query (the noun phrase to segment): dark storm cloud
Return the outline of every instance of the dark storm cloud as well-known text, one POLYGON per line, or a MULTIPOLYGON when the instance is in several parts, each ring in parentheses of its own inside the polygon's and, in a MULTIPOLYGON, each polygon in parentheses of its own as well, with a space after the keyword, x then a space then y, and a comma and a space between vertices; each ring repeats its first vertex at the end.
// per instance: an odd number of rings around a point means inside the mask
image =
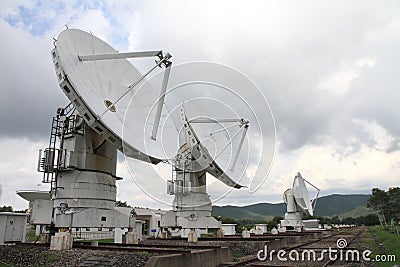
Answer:
POLYGON ((51 120, 55 113, 57 108, 65 106, 67 102, 58 86, 50 55, 52 47, 51 39, 47 40, 31 36, 27 33, 16 29, 7 24, 3 21, 0 21, 0 31, 2 34, 2 40, 0 43, 0 49, 2 56, 0 67, 0 86, 1 94, 0 117, 0 137, 25 137, 30 139, 47 138, 49 135, 51 120))
POLYGON ((392 153, 398 151, 400 151, 400 141, 396 140, 394 141, 393 141, 387 149, 386 152, 388 153, 392 153))
POLYGON ((400 91, 396 90, 400 80, 396 67, 400 53, 398 49, 400 42, 397 32, 399 31, 400 5, 395 1, 377 3, 372 1, 354 1, 340 2, 336 1, 283 2, 281 6, 274 2, 264 5, 259 2, 242 9, 234 2, 229 13, 223 16, 217 10, 221 7, 216 3, 208 14, 202 13, 210 6, 208 2, 200 6, 182 5, 186 12, 182 13, 177 12, 178 6, 175 2, 166 6, 156 6, 153 2, 139 5, 138 12, 154 16, 142 16, 139 20, 141 48, 150 47, 159 44, 173 54, 176 61, 191 61, 202 57, 235 67, 251 77, 258 85, 269 100, 274 114, 280 141, 279 150, 285 151, 298 149, 306 145, 336 144, 340 146, 355 146, 358 141, 374 148, 374 142, 367 130, 359 121, 374 122, 383 127, 393 136, 398 136, 400 132, 399 121, 396 117, 400 110, 397 101, 400 97, 400 91), (169 21, 155 28, 151 22, 156 17, 162 21, 169 21), (181 21, 196 21, 196 25, 192 23, 181 24, 181 21), (240 16, 229 16, 238 11, 240 16), (166 19, 173 14, 174 20, 166 19), (191 14, 190 20, 186 14, 191 14), (173 33, 167 29, 174 29, 173 33))
MULTIPOLYGON (((365 128, 354 121, 375 122, 383 127, 393 136, 400 136, 400 123, 396 116, 400 110, 397 100, 400 96, 397 87, 400 79, 396 67, 400 57, 398 32, 399 4, 395 1, 380 3, 364 1, 351 1, 347 3, 330 2, 285 3, 278 5, 274 2, 265 6, 260 2, 247 7, 239 16, 221 16, 218 4, 206 17, 203 13, 210 5, 209 1, 201 5, 180 4, 173 2, 166 6, 150 2, 135 5, 135 11, 142 15, 132 27, 133 36, 128 36, 137 49, 164 48, 173 54, 175 63, 197 60, 213 60, 233 66, 251 77, 268 98, 275 117, 280 143, 279 149, 283 151, 297 149, 309 144, 323 145, 331 142, 348 147, 357 140, 371 146, 375 145, 365 128), (356 76, 343 82, 340 73, 353 72, 356 76), (372 60, 374 65, 356 65, 363 60, 372 60), (340 81, 328 84, 331 79, 340 81), (186 12, 177 12, 184 7, 186 12), (162 25, 157 21, 167 21, 162 25), (174 19, 168 19, 172 14, 174 19)), ((0 107, 1 136, 26 136, 31 137, 48 136, 49 123, 57 107, 64 106, 67 102, 58 87, 49 54, 52 46, 48 37, 33 37, 1 21, 0 25, 4 38, 0 46, 3 56, 0 72, 0 85, 3 103, 0 107)), ((241 10, 239 3, 232 3, 232 10, 241 10)))
POLYGON ((272 63, 265 63, 278 68, 265 68, 266 72, 255 77, 270 100, 277 124, 278 134, 282 141, 280 148, 284 150, 296 149, 308 144, 324 145, 331 142, 346 146, 354 139, 373 147, 374 143, 365 128, 358 124, 356 120, 363 120, 381 125, 391 134, 398 137, 400 133, 400 122, 395 118, 400 112, 398 101, 400 93, 397 88, 400 83, 400 77, 397 72, 400 53, 397 48, 400 42, 395 29, 399 22, 399 5, 366 5, 359 9, 354 8, 343 14, 334 8, 329 12, 325 9, 306 12, 310 18, 296 18, 296 34, 278 49, 269 53, 267 46, 263 53, 272 63), (355 72, 356 78, 348 80, 348 87, 344 92, 340 92, 345 85, 340 82, 326 88, 319 88, 320 82, 338 74, 336 79, 346 79, 345 74, 340 75, 341 72, 355 72), (311 18, 319 17, 318 23, 311 18), (382 10, 377 16, 376 9, 382 10), (312 26, 309 21, 315 22, 312 26), (370 60, 374 62, 363 62, 370 60))
MULTIPOLYGON (((276 120, 279 150, 271 179, 255 194, 250 197, 247 191, 233 191, 225 203, 250 203, 267 201, 280 201, 281 193, 292 183, 292 176, 299 170, 324 190, 322 194, 351 192, 355 187, 367 193, 372 186, 386 187, 395 185, 398 179, 395 175, 400 165, 398 160, 400 125, 399 85, 398 64, 400 57, 400 5, 398 1, 243 1, 217 1, 185 2, 172 1, 120 1, 66 2, 59 11, 57 5, 44 2, 23 2, 28 9, 17 8, 18 2, 4 1, 0 14, 8 18, 8 23, 0 19, 1 42, 0 85, 0 139, 3 149, 1 169, 8 179, 0 178, 4 191, 13 192, 23 185, 32 188, 41 178, 30 179, 36 165, 36 152, 48 138, 51 119, 57 108, 65 106, 69 102, 58 87, 50 56, 53 35, 66 24, 89 30, 111 44, 119 43, 119 51, 163 49, 172 53, 174 64, 196 61, 213 61, 233 67, 250 77, 261 89, 269 101, 276 120), (390 137, 383 147, 367 127, 372 126, 384 129, 390 137)), ((142 203, 144 195, 133 182, 126 168, 123 155, 118 154, 120 175, 126 178, 119 187, 119 199, 142 203)), ((137 163, 134 170, 137 176, 151 178, 153 173, 149 164, 137 163)), ((6 198, 3 191, 3 203, 10 203, 11 193, 6 198)), ((161 183, 155 192, 166 192, 161 183)), ((218 182, 217 191, 227 189, 218 182)), ((153 179, 145 179, 152 184, 153 179)))

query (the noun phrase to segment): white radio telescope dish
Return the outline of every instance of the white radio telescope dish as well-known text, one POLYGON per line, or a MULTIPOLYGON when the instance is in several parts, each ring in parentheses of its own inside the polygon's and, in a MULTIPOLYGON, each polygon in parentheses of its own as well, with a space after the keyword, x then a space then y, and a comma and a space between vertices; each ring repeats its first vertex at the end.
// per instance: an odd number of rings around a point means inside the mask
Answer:
MULTIPOLYGON (((66 29, 58 35, 52 55, 59 85, 76 109, 81 124, 85 126, 83 133, 93 134, 89 149, 106 144, 116 154, 116 147, 124 153, 127 162, 132 159, 138 159, 156 164, 161 162, 172 164, 172 180, 167 180, 167 193, 175 196, 172 210, 162 222, 173 222, 182 229, 201 228, 221 228, 221 223, 211 216, 211 200, 207 190, 206 172, 230 187, 225 194, 234 188, 241 188, 246 181, 250 192, 256 191, 265 179, 274 155, 275 127, 273 117, 265 98, 257 86, 249 78, 238 71, 223 65, 200 62, 182 65, 172 70, 169 53, 161 51, 129 52, 121 53, 105 42, 89 33, 75 29, 66 29), (126 58, 156 57, 156 64, 142 75, 126 58), (150 81, 148 75, 160 66, 162 71, 150 81), (87 126, 94 130, 97 134, 87 130, 87 126), (246 179, 249 175, 252 179, 246 179)), ((153 181, 150 189, 159 193, 154 187, 157 182, 153 181)), ((109 167, 111 174, 115 172, 115 165, 109 167)), ((136 183, 144 192, 148 192, 137 181, 136 183)), ((161 164, 153 169, 165 167, 161 164)))
MULTIPOLYGON (((194 163, 188 171, 194 172, 204 170, 211 174, 216 178, 227 185, 236 188, 244 187, 239 183, 245 174, 243 166, 236 167, 238 154, 232 153, 232 150, 227 148, 234 137, 227 134, 211 134, 221 130, 221 121, 214 121, 208 117, 199 118, 191 120, 187 118, 184 107, 181 107, 181 117, 186 140, 184 145, 188 150, 191 146, 191 154, 195 159, 194 163), (204 140, 211 140, 211 142, 207 142, 204 140), (210 143, 210 145, 205 144, 210 143)), ((244 140, 248 126, 248 122, 240 119, 231 119, 230 122, 237 123, 237 133, 241 133, 241 143, 244 140)), ((181 168, 185 168, 184 163, 178 160, 176 165, 181 168)), ((237 147, 238 153, 239 153, 242 147, 237 147)), ((187 151, 183 150, 180 154, 183 154, 187 151)), ((222 128, 222 131, 227 131, 226 129, 222 128)))
MULTIPOLYGON (((186 75, 178 75, 172 76, 172 85, 175 89, 173 96, 165 93, 171 69, 169 59, 170 55, 161 51, 156 51, 125 53, 120 53, 105 42, 91 34, 77 29, 66 29, 60 33, 57 39, 53 57, 60 86, 64 92, 90 127, 123 152, 126 156, 154 163, 166 160, 173 163, 178 152, 180 145, 177 137, 184 124, 179 115, 174 117, 171 113, 178 106, 189 99, 181 96, 188 96, 191 103, 186 103, 190 116, 188 120, 191 130, 197 136, 198 148, 202 148, 202 152, 199 166, 226 184, 232 187, 240 188, 239 181, 246 176, 247 158, 241 159, 241 150, 248 148, 247 130, 250 123, 234 112, 229 114, 229 119, 218 117, 221 113, 215 114, 215 108, 211 113, 206 109, 210 103, 195 101, 191 98, 196 95, 181 94, 186 75), (144 79, 160 63, 147 73, 143 75, 125 58, 132 57, 149 57, 158 56, 160 62, 165 60, 164 65, 166 69, 162 78, 162 88, 161 92, 144 79), (224 125, 224 123, 236 124, 237 128, 235 133, 228 130, 233 125, 224 125)), ((208 65, 201 64, 201 71, 197 73, 199 80, 203 80, 211 74, 203 71, 208 65)), ((199 89, 189 86, 184 86, 184 91, 199 89)), ((185 170, 195 172, 200 170, 196 168, 185 170)), ((221 97, 211 95, 210 99, 221 97)), ((212 84, 220 84, 217 79, 212 84)), ((239 83, 236 87, 246 87, 239 83)))
MULTIPOLYGON (((170 64, 168 60, 171 56, 160 51, 156 51, 125 53, 120 53, 105 42, 89 33, 75 29, 67 29, 60 33, 57 39, 53 60, 58 56, 59 62, 55 62, 59 83, 64 92, 91 128, 117 147, 126 155, 137 159, 156 163, 161 160, 173 157, 177 151, 168 154, 163 150, 159 138, 152 138, 151 133, 145 131, 147 123, 154 123, 154 118, 148 118, 144 108, 151 105, 158 99, 160 92, 152 88, 150 84, 144 82, 144 77, 158 66, 170 64), (154 68, 143 76, 126 58, 131 57, 150 57, 158 56, 159 60, 154 68), (141 102, 135 106, 129 106, 134 110, 129 121, 124 120, 130 100, 140 86, 144 87, 144 93, 141 97, 141 102), (129 130, 129 134, 125 134, 122 139, 122 131, 124 127, 129 130)), ((163 121, 165 114, 161 114, 160 119, 163 126, 163 131, 169 135, 176 135, 177 131, 171 120, 163 121)))
POLYGON ((301 209, 304 213, 308 215, 313 216, 317 198, 318 197, 319 189, 314 186, 303 178, 299 172, 295 177, 293 182, 293 186, 292 188, 294 196, 296 203, 301 209), (317 191, 316 196, 312 199, 310 199, 310 194, 306 186, 306 182, 312 186, 313 187, 317 189, 317 191))
POLYGON ((100 135, 98 142, 108 141, 129 158, 138 159, 156 164, 162 161, 172 164, 174 168, 190 173, 207 172, 230 187, 237 188, 248 186, 250 192, 254 192, 265 179, 274 155, 275 125, 269 106, 259 89, 248 77, 233 69, 222 65, 205 62, 193 62, 172 68, 169 53, 158 51, 135 52, 121 53, 102 40, 89 33, 75 29, 66 29, 58 35, 53 52, 53 59, 60 87, 89 126, 100 135), (156 57, 156 65, 147 72, 142 75, 126 58, 156 57), (191 158, 183 164, 180 135, 183 131, 186 135, 186 143, 190 149, 191 158), (163 70, 149 79, 149 74, 159 67, 163 70), (184 106, 186 114, 182 118, 180 110, 184 106), (195 139, 190 140, 188 131, 193 135, 195 139))
POLYGON ((286 190, 283 195, 283 200, 287 207, 287 211, 283 220, 282 219, 278 228, 280 232, 290 231, 292 230, 296 231, 300 231, 304 230, 304 224, 302 218, 302 213, 308 215, 313 216, 316 204, 320 189, 319 189, 309 182, 302 177, 298 172, 294 179, 292 187, 286 190), (307 188, 306 183, 315 189, 316 193, 313 199, 310 198, 310 194, 307 188))
MULTIPOLYGON (((199 144, 198 149, 203 148, 200 154, 196 147, 193 153, 199 153, 196 164, 186 166, 185 171, 196 172, 200 169, 205 170, 213 176, 227 185, 233 187, 248 186, 250 193, 257 189, 261 184, 273 155, 274 146, 267 140, 274 140, 274 125, 272 116, 262 96, 258 94, 258 88, 244 75, 238 71, 224 65, 210 62, 192 62, 172 66, 165 99, 164 109, 167 116, 165 121, 171 120, 176 127, 179 134, 183 131, 183 126, 180 109, 184 107, 186 118, 191 129, 191 133, 195 134, 199 144)), ((182 144, 178 137, 183 138, 182 134, 171 135, 164 132, 162 127, 160 134, 165 151, 178 151, 182 144)), ((145 94, 145 88, 139 88, 133 97, 130 104, 137 107, 143 102, 142 98, 145 94)), ((146 81, 154 84, 160 84, 163 78, 160 72, 146 81)), ((128 108, 126 116, 128 122, 135 117, 134 109, 128 108)), ((156 111, 154 103, 152 107, 147 105, 147 114, 152 114, 156 111)), ((125 126, 124 133, 129 134, 129 130, 125 126)), ((132 161, 128 159, 128 167, 132 161)))

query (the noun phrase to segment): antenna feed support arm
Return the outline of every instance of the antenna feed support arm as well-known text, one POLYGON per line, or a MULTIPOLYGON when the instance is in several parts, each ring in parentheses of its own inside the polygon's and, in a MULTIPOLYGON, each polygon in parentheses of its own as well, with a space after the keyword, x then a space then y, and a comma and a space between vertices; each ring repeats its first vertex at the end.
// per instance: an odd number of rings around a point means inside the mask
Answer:
POLYGON ((160 69, 163 65, 166 68, 170 66, 173 63, 170 60, 170 58, 173 56, 167 51, 161 51, 157 54, 158 60, 155 61, 157 65, 159 65, 160 69), (161 64, 159 63, 162 62, 161 64))

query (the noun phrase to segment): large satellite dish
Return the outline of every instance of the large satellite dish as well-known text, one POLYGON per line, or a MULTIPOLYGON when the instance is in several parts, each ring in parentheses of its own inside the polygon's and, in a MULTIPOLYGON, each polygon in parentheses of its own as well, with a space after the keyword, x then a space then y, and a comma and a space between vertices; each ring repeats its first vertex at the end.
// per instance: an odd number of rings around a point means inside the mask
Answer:
POLYGON ((184 171, 194 172, 204 170, 231 187, 242 188, 238 181, 245 176, 246 166, 238 159, 249 126, 249 122, 237 116, 228 119, 214 118, 212 114, 207 114, 205 107, 198 103, 186 103, 186 107, 192 112, 189 120, 186 115, 176 118, 171 113, 176 105, 176 100, 168 102, 165 98, 171 69, 170 54, 159 51, 120 53, 108 44, 89 33, 75 29, 67 29, 59 34, 53 54, 53 60, 55 65, 60 86, 64 92, 90 127, 129 157, 154 163, 162 161, 167 161, 179 168, 185 168, 176 157, 179 153, 180 145, 176 138, 183 129, 189 130, 196 137, 187 139, 187 143, 191 148, 191 155, 196 158, 197 166, 191 163, 192 168, 184 171), (154 57, 158 59, 154 67, 144 74, 140 73, 126 58, 154 57), (161 82, 161 90, 156 90, 145 78, 158 67, 166 67, 161 82), (229 132, 223 123, 234 123, 238 130, 233 134, 229 132), (207 140, 211 140, 212 145, 207 144, 207 140))
MULTIPOLYGON (((113 177, 115 172, 116 147, 125 154, 127 160, 137 159, 155 164, 162 162, 172 165, 172 180, 166 181, 168 195, 174 195, 173 210, 166 213, 160 226, 187 229, 198 228, 203 229, 220 228, 221 223, 212 217, 211 199, 207 192, 207 172, 231 188, 227 192, 235 188, 241 188, 247 175, 252 178, 249 187, 250 193, 258 189, 266 177, 274 154, 274 143, 264 140, 275 140, 274 120, 264 96, 255 84, 246 76, 231 68, 218 64, 201 63, 185 64, 172 69, 171 54, 161 51, 129 52, 121 53, 105 42, 89 33, 80 30, 67 28, 58 35, 52 57, 60 87, 75 107, 71 133, 75 131, 74 123, 78 121, 83 132, 75 133, 91 139, 91 145, 82 144, 77 150, 88 150, 83 153, 91 161, 93 157, 91 151, 102 147, 111 148, 115 158, 104 157, 110 164, 93 164, 96 171, 104 172, 103 166, 113 177), (127 58, 155 58, 155 64, 147 71, 141 74, 127 58), (161 71, 155 75, 149 75, 160 67, 161 71), (254 183, 254 177, 261 177, 254 183), (264 149, 272 153, 263 153, 264 149)), ((57 116, 57 127, 69 128, 66 115, 62 111, 57 116)), ((67 168, 74 169, 73 160, 80 154, 69 153, 65 158, 67 168)), ((57 177, 51 169, 51 180, 47 174, 47 181, 57 185, 57 177)), ((155 188, 156 180, 149 183, 152 191, 161 194, 155 188)), ((62 156, 57 156, 57 166, 64 167, 59 161, 63 160, 62 156)), ((73 172, 69 178, 75 182, 75 174, 81 175, 73 172)), ((51 140, 52 150, 45 155, 50 155, 55 143, 51 140)), ((86 157, 79 164, 86 166, 86 157)), ((165 164, 160 164, 153 169, 163 168, 165 164)), ((52 138, 57 136, 57 129, 52 134, 52 138)), ((70 184, 64 176, 64 183, 70 184)), ((140 188, 146 192, 141 185, 137 183, 140 188)), ((28 193, 27 197, 36 197, 28 193)), ((63 149, 61 142, 59 152, 63 149)), ((115 197, 115 191, 110 198, 115 197)))
MULTIPOLYGON (((165 154, 160 143, 160 140, 144 132, 145 126, 150 122, 154 124, 162 121, 162 114, 157 113, 153 116, 158 116, 158 120, 148 118, 146 114, 142 112, 147 105, 152 105, 154 100, 158 99, 160 92, 151 87, 149 83, 144 83, 144 78, 157 67, 162 65, 167 66, 166 82, 168 80, 170 62, 169 61, 170 55, 161 51, 156 51, 125 53, 120 53, 105 42, 89 33, 75 29, 67 29, 59 34, 53 54, 59 82, 64 92, 91 128, 116 146, 128 156, 138 159, 155 163, 172 156, 165 154), (143 75, 125 58, 134 58, 136 57, 155 57, 159 59, 154 67, 143 75), (140 105, 133 106, 135 117, 125 122, 124 118, 130 100, 140 85, 145 88, 140 105), (129 131, 122 140, 123 124, 129 131)), ((171 121, 165 121, 163 125, 163 131, 169 135, 176 135, 176 128, 171 121)), ((161 90, 165 90, 167 82, 163 85, 161 90)))
MULTIPOLYGON (((186 141, 184 145, 186 149, 181 151, 177 156, 184 154, 189 147, 191 147, 191 154, 195 159, 195 164, 191 164, 191 169, 187 170, 194 172, 201 170, 204 170, 211 174, 219 180, 229 186, 237 188, 244 187, 237 182, 245 175, 242 168, 237 168, 236 166, 238 158, 248 127, 248 121, 241 119, 225 119, 223 122, 237 123, 237 130, 236 135, 241 134, 239 145, 236 150, 236 154, 230 153, 223 153, 230 150, 225 148, 227 147, 235 136, 231 136, 224 134, 210 134, 225 130, 224 128, 220 128, 221 121, 214 121, 208 117, 189 120, 185 112, 185 109, 182 105, 181 112, 181 117, 186 141), (202 140, 206 140, 207 138, 212 139, 215 146, 213 156, 210 152, 211 148, 207 149, 207 146, 203 144, 202 140), (197 126, 200 124, 205 124, 202 126, 197 126)), ((185 168, 185 162, 183 161, 177 160, 175 164, 179 167, 183 169, 185 168)))
POLYGON ((319 193, 319 189, 303 178, 299 172, 295 177, 293 183, 293 188, 292 186, 293 193, 296 203, 301 210, 306 214, 312 216, 313 216, 317 198, 319 193), (310 199, 310 194, 307 188, 306 183, 313 187, 317 190, 316 192, 316 196, 312 199, 310 199))
POLYGON ((279 227, 279 231, 282 232, 293 230, 300 231, 304 230, 304 224, 302 218, 301 212, 307 215, 313 216, 316 204, 320 189, 315 186, 303 178, 298 172, 294 179, 293 183, 292 188, 286 190, 283 195, 283 199, 287 206, 287 212, 285 213, 285 217, 280 223, 279 227), (307 188, 306 183, 315 189, 316 193, 313 199, 310 198, 310 193, 307 188))
MULTIPOLYGON (((270 165, 274 150, 273 141, 275 136, 273 119, 265 99, 253 82, 245 75, 234 69, 221 64, 210 62, 191 62, 172 66, 163 110, 166 114, 166 120, 171 120, 181 134, 183 126, 180 111, 183 105, 189 125, 197 136, 202 148, 207 149, 209 155, 202 165, 211 175, 230 186, 246 185, 250 192, 254 192, 262 183, 270 165), (209 171, 205 166, 217 166, 218 173, 209 171), (234 182, 224 182, 226 175, 234 182)), ((170 154, 181 148, 182 142, 178 138, 182 134, 173 135, 165 134, 163 128, 159 130, 165 150, 170 154)), ((145 94, 145 88, 139 88, 131 101, 131 106, 138 107, 143 102, 142 98, 145 94)), ((160 72, 146 81, 155 84, 160 84, 163 80, 163 76, 160 72)), ((139 176, 136 182, 139 186, 143 185, 142 190, 150 192, 153 188, 144 184, 139 176)), ((133 108, 127 108, 126 120, 129 121, 136 116, 133 108)), ((156 105, 146 107, 148 116, 153 117, 156 105)), ((191 169, 197 165, 185 167, 185 171, 199 171, 195 168, 191 169)), ((135 161, 127 159, 128 167, 132 161, 132 171, 135 167, 135 161)), ((129 134, 129 130, 125 127, 124 134, 129 134)), ((162 172, 158 170, 158 176, 162 176, 162 172)), ((199 156, 198 161, 203 160, 199 156)), ((218 188, 212 186, 212 190, 218 188)))

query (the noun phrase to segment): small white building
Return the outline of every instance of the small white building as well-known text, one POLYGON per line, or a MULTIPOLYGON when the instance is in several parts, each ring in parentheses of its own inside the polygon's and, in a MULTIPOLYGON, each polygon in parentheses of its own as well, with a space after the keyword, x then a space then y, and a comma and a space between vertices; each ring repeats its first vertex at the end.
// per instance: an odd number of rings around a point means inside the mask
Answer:
MULTIPOLYGON (((129 229, 127 228, 115 228, 114 244, 115 243, 123 243, 123 235, 127 233, 129 229)), ((142 231, 144 223, 144 221, 138 220, 135 221, 135 225, 136 237, 138 241, 139 241, 143 240, 142 231)))
POLYGON ((318 230, 319 228, 319 220, 317 219, 311 219, 307 220, 303 220, 303 224, 304 230, 318 230))
POLYGON ((255 224, 254 228, 255 230, 255 234, 262 234, 267 233, 267 228, 268 224, 255 224))
POLYGON ((145 208, 135 208, 136 216, 137 220, 141 220, 144 221, 142 229, 142 233, 143 239, 145 239, 149 237, 161 237, 160 228, 161 214, 163 214, 167 211, 160 210, 157 210, 145 208))
POLYGON ((1 245, 7 242, 21 242, 25 240, 26 230, 27 218, 27 214, 23 213, 5 212, 0 212, 0 245, 1 245))
MULTIPOLYGON (((166 211, 162 210, 158 210, 146 208, 134 208, 134 209, 136 213, 136 219, 142 221, 142 224, 141 229, 139 234, 141 238, 140 239, 140 240, 149 238, 150 237, 161 237, 160 225, 161 215, 162 214, 166 213, 166 211)), ((120 207, 116 207, 117 210, 123 213, 125 213, 129 214, 132 209, 133 208, 120 207)))
POLYGON ((225 236, 234 235, 236 234, 236 229, 235 229, 237 224, 222 224, 221 226, 224 232, 224 234, 225 236))

